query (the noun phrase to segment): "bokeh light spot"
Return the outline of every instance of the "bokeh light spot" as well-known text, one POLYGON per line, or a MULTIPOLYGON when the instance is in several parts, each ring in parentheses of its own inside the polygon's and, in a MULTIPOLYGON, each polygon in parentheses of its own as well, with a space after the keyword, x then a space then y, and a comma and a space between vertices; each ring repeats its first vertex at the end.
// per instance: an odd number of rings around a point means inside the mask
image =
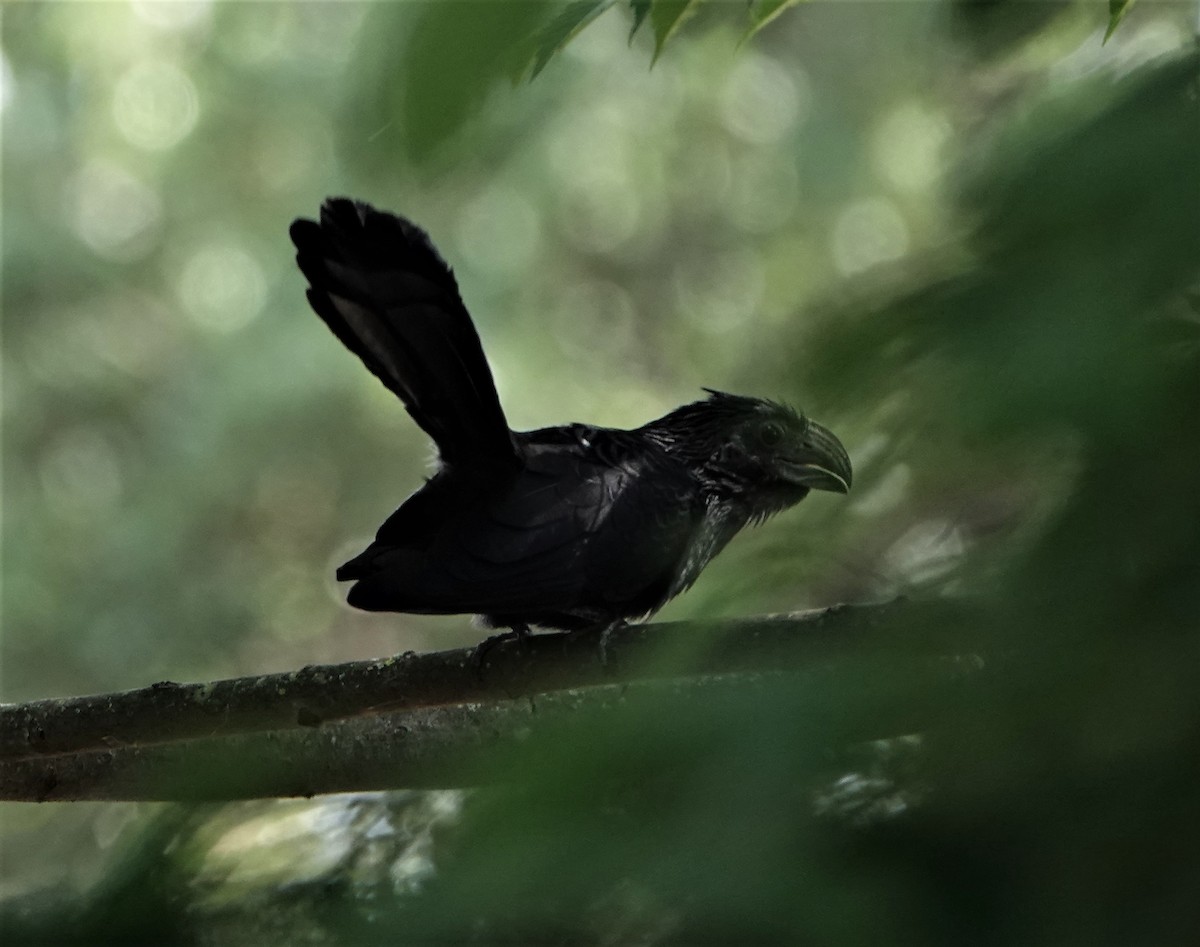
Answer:
POLYGON ((626 117, 612 109, 595 109, 583 116, 576 116, 548 139, 548 159, 563 195, 558 203, 557 224, 567 238, 576 246, 589 252, 611 253, 638 234, 643 216, 643 201, 633 169, 634 153, 630 146, 633 134, 626 117))
POLYGON ((561 182, 566 183, 579 180, 581 176, 590 176, 606 169, 621 169, 619 173, 625 174, 630 161, 630 131, 621 116, 608 109, 592 109, 573 116, 559 127, 547 140, 547 155, 552 169, 561 182))
POLYGON ((130 143, 148 150, 165 150, 175 145, 190 133, 198 121, 199 107, 197 91, 190 78, 180 69, 171 63, 149 60, 133 65, 117 82, 113 100, 113 116, 118 129, 130 143))
POLYGON ((722 120, 730 132, 748 142, 756 144, 767 144, 779 141, 802 123, 809 111, 811 95, 806 75, 796 67, 785 69, 769 57, 749 50, 733 68, 722 92, 720 104, 722 120))
POLYGON ((464 256, 469 264, 489 275, 497 277, 512 276, 523 270, 535 256, 540 245, 540 228, 535 211, 528 198, 513 186, 497 185, 486 190, 466 207, 459 220, 456 235, 464 256))
POLYGON ((139 258, 150 249, 162 216, 161 201, 156 193, 119 166, 93 160, 85 166, 68 187, 68 209, 70 225, 77 235, 97 254, 111 260, 126 262, 139 258))
POLYGON ((600 253, 611 252, 634 236, 638 229, 639 217, 639 204, 638 195, 626 178, 618 174, 601 174, 591 176, 588 182, 578 182, 570 188, 561 208, 559 223, 564 233, 574 245, 588 251, 600 253))
POLYGON ((553 334, 563 352, 571 357, 583 360, 600 356, 616 359, 627 353, 634 343, 635 308, 627 290, 612 282, 603 280, 588 280, 566 284, 552 308, 554 317, 553 334))
POLYGON ((730 331, 744 324, 753 316, 761 301, 765 285, 764 266, 758 253, 747 249, 740 249, 694 261, 677 269, 674 284, 677 301, 682 311, 704 330, 718 334, 730 331))
POLYGON ((131 10, 140 20, 165 31, 184 31, 207 25, 211 18, 212 0, 174 0, 167 2, 160 0, 131 0, 131 10))
POLYGON ((877 128, 872 143, 872 155, 874 164, 879 173, 893 185, 907 191, 920 191, 928 188, 936 182, 942 173, 942 154, 950 135, 950 123, 941 113, 913 101, 901 105, 889 112, 877 128))
POLYGON ((242 328, 256 317, 264 304, 266 293, 266 282, 261 266, 251 254, 236 243, 216 241, 208 244, 193 252, 184 265, 178 284, 178 293, 186 309, 198 326, 220 333, 230 333, 242 328))
POLYGON ((882 198, 868 198, 851 203, 838 215, 833 232, 833 256, 838 269, 847 275, 863 271, 875 265, 897 259, 907 251, 909 244, 909 233, 903 217, 892 202, 882 198))

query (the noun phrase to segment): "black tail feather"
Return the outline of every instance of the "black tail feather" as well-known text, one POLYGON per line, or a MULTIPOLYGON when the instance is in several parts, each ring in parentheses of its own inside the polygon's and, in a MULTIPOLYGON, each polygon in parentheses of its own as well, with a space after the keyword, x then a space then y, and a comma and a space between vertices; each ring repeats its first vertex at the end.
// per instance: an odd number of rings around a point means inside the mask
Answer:
POLYGON ((314 310, 345 345, 404 402, 411 416, 434 440, 446 464, 487 460, 508 462, 516 458, 512 439, 478 335, 459 295, 455 277, 422 230, 405 219, 376 210, 367 204, 338 198, 325 201, 318 222, 302 219, 293 222, 290 233, 298 252, 297 263, 311 284, 307 296, 314 310))

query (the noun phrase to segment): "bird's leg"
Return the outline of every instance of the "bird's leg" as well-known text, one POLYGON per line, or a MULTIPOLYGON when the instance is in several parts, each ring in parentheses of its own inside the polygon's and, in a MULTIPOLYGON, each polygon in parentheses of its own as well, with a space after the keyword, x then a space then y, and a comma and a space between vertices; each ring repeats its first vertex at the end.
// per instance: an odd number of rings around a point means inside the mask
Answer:
POLYGON ((497 645, 504 642, 513 641, 523 649, 530 636, 529 626, 523 622, 512 626, 508 631, 493 635, 487 638, 475 647, 471 658, 477 672, 482 672, 489 652, 497 645))
POLYGON ((596 648, 601 667, 607 670, 610 666, 609 653, 609 646, 613 633, 618 629, 627 626, 628 622, 624 619, 618 619, 604 623, 599 623, 582 631, 581 634, 597 637, 596 648))
POLYGON ((622 618, 607 624, 601 632, 598 647, 599 655, 602 667, 609 668, 609 654, 608 649, 613 633, 619 628, 623 628, 628 625, 628 621, 622 618))

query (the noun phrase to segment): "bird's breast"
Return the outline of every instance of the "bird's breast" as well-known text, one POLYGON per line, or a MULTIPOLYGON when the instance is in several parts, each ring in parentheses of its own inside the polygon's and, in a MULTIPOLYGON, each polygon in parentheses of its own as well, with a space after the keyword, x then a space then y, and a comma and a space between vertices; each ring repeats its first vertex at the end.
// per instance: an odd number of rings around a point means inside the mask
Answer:
POLYGON ((689 588, 708 564, 747 522, 747 514, 732 504, 709 500, 698 527, 691 535, 674 582, 668 596, 673 597, 689 588))

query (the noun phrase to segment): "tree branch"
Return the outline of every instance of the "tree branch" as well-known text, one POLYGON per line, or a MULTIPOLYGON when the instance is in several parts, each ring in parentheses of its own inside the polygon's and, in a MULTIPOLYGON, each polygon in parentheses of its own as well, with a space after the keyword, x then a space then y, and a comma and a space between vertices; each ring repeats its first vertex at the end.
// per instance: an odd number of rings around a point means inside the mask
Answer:
MULTIPOLYGON (((0 799, 193 799, 308 794, 349 789, 463 784, 477 778, 465 770, 479 749, 506 744, 528 728, 536 694, 539 719, 603 705, 622 689, 610 685, 752 671, 815 671, 884 651, 928 661, 930 654, 972 650, 961 640, 946 640, 945 629, 961 627, 962 609, 945 603, 897 603, 886 605, 846 606, 782 617, 750 619, 712 625, 673 623, 617 628, 602 645, 599 634, 535 635, 524 643, 502 640, 486 648, 480 661, 473 649, 421 654, 205 684, 159 684, 131 692, 0 706, 0 799)), ((945 662, 934 673, 946 677, 945 662)))
POLYGON ((72 753, 0 763, 0 798, 25 801, 144 800, 200 801, 310 795, 340 791, 470 784, 476 781, 467 768, 478 752, 507 743, 529 715, 529 702, 505 701, 481 705, 460 705, 356 718, 321 727, 245 733, 100 751, 72 753))

